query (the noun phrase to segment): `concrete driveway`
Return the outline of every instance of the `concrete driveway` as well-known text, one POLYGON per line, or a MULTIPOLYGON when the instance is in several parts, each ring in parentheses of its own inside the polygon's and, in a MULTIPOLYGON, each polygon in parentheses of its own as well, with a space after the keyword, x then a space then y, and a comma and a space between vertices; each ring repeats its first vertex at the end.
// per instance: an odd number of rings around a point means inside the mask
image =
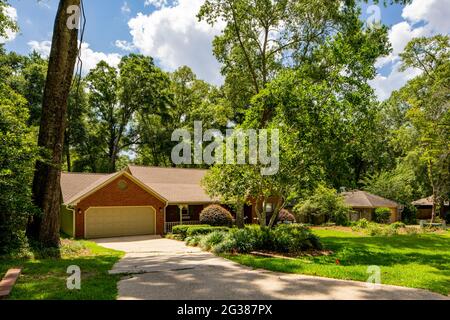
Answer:
POLYGON ((423 290, 383 285, 374 287, 361 282, 338 280, 308 276, 279 273, 263 270, 255 270, 215 256, 209 252, 204 252, 197 248, 188 247, 182 242, 150 236, 130 237, 95 240, 99 245, 126 252, 124 258, 116 264, 110 272, 116 274, 122 274, 127 275, 118 283, 120 300, 152 300, 156 299, 169 300, 185 299, 190 300, 232 300, 311 299, 337 299, 341 300, 356 299, 383 299, 392 300, 415 299, 447 299, 446 297, 423 290))

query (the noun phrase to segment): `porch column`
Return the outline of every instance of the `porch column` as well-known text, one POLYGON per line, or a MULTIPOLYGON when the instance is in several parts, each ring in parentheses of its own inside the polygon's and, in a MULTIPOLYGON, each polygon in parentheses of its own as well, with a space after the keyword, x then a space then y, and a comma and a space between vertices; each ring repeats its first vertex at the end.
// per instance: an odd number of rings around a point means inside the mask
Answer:
POLYGON ((180 221, 180 225, 182 225, 183 221, 183 207, 185 206, 181 205, 178 205, 179 209, 180 221))

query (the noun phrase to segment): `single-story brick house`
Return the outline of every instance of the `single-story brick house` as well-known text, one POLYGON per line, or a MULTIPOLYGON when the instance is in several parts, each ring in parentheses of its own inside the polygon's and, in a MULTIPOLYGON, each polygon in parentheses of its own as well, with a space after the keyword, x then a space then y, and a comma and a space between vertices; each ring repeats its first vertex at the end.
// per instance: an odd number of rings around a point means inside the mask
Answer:
MULTIPOLYGON (((432 213, 433 201, 433 197, 431 196, 429 197, 417 200, 411 203, 417 208, 417 212, 416 217, 418 219, 431 219, 432 213)), ((450 202, 446 201, 442 207, 440 208, 440 212, 436 212, 436 215, 440 215, 442 217, 447 217, 450 213, 450 202)))
POLYGON ((348 192, 343 192, 342 194, 344 198, 345 203, 353 209, 354 213, 351 214, 350 220, 355 221, 364 218, 370 221, 373 220, 374 214, 375 209, 383 207, 391 210, 390 222, 392 223, 401 220, 401 205, 391 200, 360 190, 355 190, 348 192))
MULTIPOLYGON (((111 174, 62 173, 61 180, 61 187, 63 202, 61 213, 61 228, 64 233, 77 238, 95 238, 121 236, 156 234, 161 235, 170 231, 173 226, 181 223, 186 224, 199 224, 199 215, 203 208, 217 201, 209 197, 201 186, 201 181, 207 171, 196 169, 165 168, 134 166, 130 165, 123 171, 111 174)), ((254 221, 256 215, 252 206, 245 206, 245 218, 247 224, 254 221)))

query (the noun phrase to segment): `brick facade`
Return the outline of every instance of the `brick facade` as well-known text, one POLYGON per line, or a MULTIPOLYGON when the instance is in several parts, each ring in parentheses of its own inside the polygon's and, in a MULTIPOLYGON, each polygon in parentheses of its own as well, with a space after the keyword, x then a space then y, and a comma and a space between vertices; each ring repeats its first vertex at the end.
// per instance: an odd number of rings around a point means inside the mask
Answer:
POLYGON ((107 207, 140 206, 152 206, 156 212, 156 233, 162 235, 164 232, 164 209, 166 204, 161 200, 144 189, 127 177, 122 175, 87 197, 81 200, 77 205, 75 209, 75 238, 84 238, 84 222, 86 210, 92 207, 107 207), (126 188, 120 187, 118 186, 120 181, 126 182, 126 188))

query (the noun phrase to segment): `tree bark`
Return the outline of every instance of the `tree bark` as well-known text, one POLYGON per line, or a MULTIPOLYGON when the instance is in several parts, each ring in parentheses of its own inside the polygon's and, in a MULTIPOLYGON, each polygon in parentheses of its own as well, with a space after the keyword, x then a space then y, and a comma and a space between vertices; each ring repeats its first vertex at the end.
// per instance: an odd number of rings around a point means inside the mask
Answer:
POLYGON ((435 219, 436 215, 436 211, 437 197, 436 192, 434 186, 433 188, 433 192, 432 199, 433 203, 432 204, 432 208, 431 223, 433 223, 435 219))
POLYGON ((244 224, 244 206, 245 206, 244 202, 240 202, 240 201, 236 203, 236 223, 237 227, 241 229, 245 227, 244 224))
POLYGON ((280 212, 284 207, 284 202, 282 198, 283 197, 279 197, 274 208, 271 218, 269 222, 269 228, 272 228, 280 212))
POLYGON ((60 0, 53 31, 52 46, 49 59, 47 77, 44 91, 42 113, 38 142, 39 147, 45 152, 44 160, 36 162, 36 169, 33 182, 33 201, 42 210, 42 216, 33 218, 29 225, 28 235, 40 241, 42 245, 49 247, 59 247, 59 239, 61 195, 60 187, 61 165, 63 156, 64 134, 66 126, 66 119, 68 98, 73 76, 78 49, 78 32, 77 28, 69 29, 67 23, 73 16, 74 12, 68 12, 69 6, 80 6, 80 0, 60 0))
POLYGON ((64 147, 66 159, 67 171, 69 172, 73 171, 71 169, 71 160, 70 149, 70 145, 68 135, 69 137, 69 132, 67 128, 66 129, 64 140, 65 139, 64 147))

